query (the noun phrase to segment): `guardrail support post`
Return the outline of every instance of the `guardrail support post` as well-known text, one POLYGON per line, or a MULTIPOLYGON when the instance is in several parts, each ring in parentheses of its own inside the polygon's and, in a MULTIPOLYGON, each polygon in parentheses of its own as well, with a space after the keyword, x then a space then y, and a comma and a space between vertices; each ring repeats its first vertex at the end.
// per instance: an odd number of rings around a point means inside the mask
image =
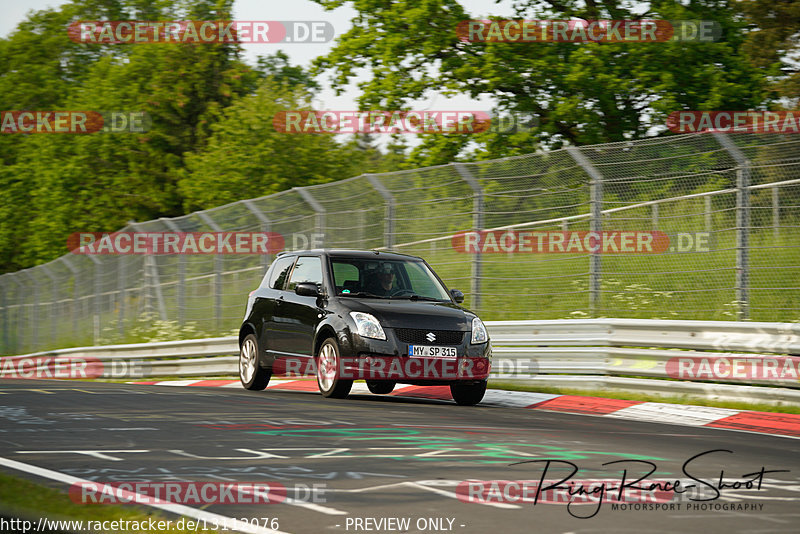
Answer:
MULTIPOLYGON (((464 164, 459 163, 455 163, 454 166, 459 175, 466 181, 473 191, 473 231, 480 232, 484 229, 484 205, 483 190, 480 183, 464 164)), ((472 266, 471 285, 470 292, 473 298, 471 305, 477 312, 481 309, 482 275, 482 255, 480 250, 476 250, 472 262, 472 266)))
MULTIPOLYGON (((566 149, 574 160, 586 171, 590 178, 590 201, 591 207, 590 230, 598 236, 602 236, 602 227, 603 179, 602 175, 598 170, 585 156, 578 147, 571 146, 566 149)), ((590 312, 591 317, 596 316, 600 298, 602 264, 599 250, 591 253, 590 260, 589 288, 590 312)))
POLYGON ((738 320, 747 320, 749 316, 749 242, 750 220, 750 191, 751 173, 750 162, 737 146, 724 134, 717 132, 712 133, 717 140, 728 152, 737 163, 736 206, 736 236, 737 240, 736 249, 736 298, 738 306, 738 320))
MULTIPOLYGON (((322 234, 323 243, 327 246, 327 239, 325 235, 326 231, 325 230, 326 225, 325 218, 326 210, 311 194, 305 187, 295 187, 291 189, 296 191, 301 197, 314 211, 316 215, 315 220, 315 227, 318 233, 322 234)), ((313 240, 309 239, 309 246, 312 241, 313 240)))
POLYGON ((365 174, 367 179, 373 187, 381 196, 384 199, 386 211, 386 220, 384 228, 384 245, 386 249, 391 251, 394 247, 395 223, 395 202, 392 194, 374 174, 365 174))

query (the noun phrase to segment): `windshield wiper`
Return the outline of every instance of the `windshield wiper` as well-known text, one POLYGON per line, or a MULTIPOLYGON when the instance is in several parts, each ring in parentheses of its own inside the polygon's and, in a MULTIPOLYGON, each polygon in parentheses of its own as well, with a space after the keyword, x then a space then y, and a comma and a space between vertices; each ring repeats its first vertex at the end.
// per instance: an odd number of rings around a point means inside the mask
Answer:
POLYGON ((350 293, 340 293, 339 296, 352 297, 371 298, 375 298, 386 299, 390 297, 378 295, 372 293, 361 291, 362 292, 350 293))
POLYGON ((406 299, 414 301, 422 300, 422 301, 445 302, 445 300, 437 298, 425 296, 415 294, 410 296, 404 297, 392 297, 395 298, 406 299))

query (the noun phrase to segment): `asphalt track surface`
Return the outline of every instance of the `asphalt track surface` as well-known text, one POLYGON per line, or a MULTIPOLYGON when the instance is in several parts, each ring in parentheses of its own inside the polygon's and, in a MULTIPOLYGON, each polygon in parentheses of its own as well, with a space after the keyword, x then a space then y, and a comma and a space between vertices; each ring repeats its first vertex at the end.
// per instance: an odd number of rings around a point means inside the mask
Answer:
MULTIPOLYGON (((188 506, 232 518, 277 518, 280 531, 293 533, 388 532, 524 533, 791 532, 800 531, 800 440, 785 437, 494 406, 459 407, 450 401, 354 394, 343 400, 324 399, 316 392, 267 390, 259 393, 238 389, 27 380, 0 380, 0 456, 6 463, 1 472, 23 476, 66 492, 69 484, 7 467, 12 461, 85 480, 106 483, 196 481, 280 483, 295 501, 272 504, 217 504, 188 506), (647 480, 694 482, 697 487, 673 499, 674 509, 654 509, 653 492, 630 491, 626 511, 610 502, 573 505, 527 502, 501 498, 486 485, 485 503, 462 502, 457 495, 458 484, 467 480, 540 480, 547 459, 573 463, 579 470, 565 485, 601 478, 611 489, 628 469, 626 482, 643 474, 643 462, 602 465, 617 460, 647 460, 657 467, 647 480), (789 471, 763 474, 761 488, 719 487, 733 484, 756 479, 761 469, 789 471), (688 497, 709 498, 715 493, 709 486, 719 489, 719 496, 706 502, 690 501, 688 497), (315 503, 308 494, 314 484, 318 489, 315 503)), ((567 475, 569 464, 553 462, 544 479, 555 481, 567 475)))

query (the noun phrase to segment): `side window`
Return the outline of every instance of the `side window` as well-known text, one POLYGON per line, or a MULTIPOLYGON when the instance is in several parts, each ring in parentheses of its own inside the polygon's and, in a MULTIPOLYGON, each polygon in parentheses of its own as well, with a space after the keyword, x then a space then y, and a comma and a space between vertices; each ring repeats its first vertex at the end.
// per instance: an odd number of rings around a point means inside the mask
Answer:
POLYGON ((321 259, 318 257, 299 257, 290 279, 288 289, 292 291, 296 288, 297 284, 307 282, 314 283, 321 287, 322 283, 322 270, 321 259))
POLYGON ((265 279, 266 287, 274 289, 282 289, 285 284, 286 280, 296 257, 290 256, 276 259, 273 268, 269 274, 268 279, 265 279))
POLYGON ((346 290, 345 293, 349 293, 352 291, 356 291, 360 284, 359 281, 359 269, 354 264, 334 261, 332 264, 337 293, 346 290))

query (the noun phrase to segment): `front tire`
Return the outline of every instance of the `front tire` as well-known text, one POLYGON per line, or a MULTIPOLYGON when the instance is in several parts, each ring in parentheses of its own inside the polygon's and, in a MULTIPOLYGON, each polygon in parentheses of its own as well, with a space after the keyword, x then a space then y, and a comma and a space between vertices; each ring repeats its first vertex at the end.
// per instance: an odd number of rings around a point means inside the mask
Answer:
POLYGON ((332 398, 343 398, 347 397, 351 389, 353 383, 352 379, 346 380, 341 378, 341 362, 338 345, 333 338, 328 338, 322 344, 317 355, 316 366, 316 373, 319 390, 323 397, 332 398))
POLYGON ((458 405, 467 406, 477 405, 483 399, 487 386, 487 381, 484 380, 476 384, 465 385, 463 384, 451 384, 450 386, 452 397, 458 405))
POLYGON ((259 391, 265 389, 268 384, 272 374, 270 369, 266 369, 260 366, 259 361, 259 349, 257 339, 254 334, 248 334, 244 339, 240 347, 239 370, 240 381, 245 389, 259 391))
POLYGON ((391 393, 396 385, 396 382, 392 381, 382 380, 367 380, 366 383, 368 388, 371 393, 376 394, 387 394, 391 393))

